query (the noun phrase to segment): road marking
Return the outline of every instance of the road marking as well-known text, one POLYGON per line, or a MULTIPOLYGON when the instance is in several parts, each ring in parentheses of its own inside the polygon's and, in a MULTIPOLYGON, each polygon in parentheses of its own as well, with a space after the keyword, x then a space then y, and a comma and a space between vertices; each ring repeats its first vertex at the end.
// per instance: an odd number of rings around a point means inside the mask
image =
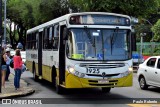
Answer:
POLYGON ((160 104, 126 104, 132 107, 160 107, 160 104))

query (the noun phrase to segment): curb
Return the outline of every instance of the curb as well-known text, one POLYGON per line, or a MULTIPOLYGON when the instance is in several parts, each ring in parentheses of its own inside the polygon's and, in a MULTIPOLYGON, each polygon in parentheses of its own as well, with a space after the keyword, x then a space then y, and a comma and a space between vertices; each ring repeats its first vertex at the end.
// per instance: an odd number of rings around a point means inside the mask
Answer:
MULTIPOLYGON (((27 87, 23 89, 25 90, 23 91, 21 91, 17 93, 12 92, 14 93, 8 93, 0 95, 0 99, 9 98, 13 98, 22 97, 33 94, 35 91, 33 88, 28 87, 28 85, 29 83, 23 79, 21 77, 21 82, 25 83, 27 87)), ((12 72, 10 73, 13 75, 14 75, 12 72)), ((1 94, 1 93, 0 92, 0 94, 1 94)))
POLYGON ((13 94, 8 95, 4 94, 4 96, 0 97, 0 99, 2 99, 6 98, 4 99, 9 98, 13 98, 22 97, 33 94, 35 91, 36 90, 31 89, 33 90, 28 91, 28 93, 23 93, 23 92, 20 94, 15 94, 11 95, 13 94))

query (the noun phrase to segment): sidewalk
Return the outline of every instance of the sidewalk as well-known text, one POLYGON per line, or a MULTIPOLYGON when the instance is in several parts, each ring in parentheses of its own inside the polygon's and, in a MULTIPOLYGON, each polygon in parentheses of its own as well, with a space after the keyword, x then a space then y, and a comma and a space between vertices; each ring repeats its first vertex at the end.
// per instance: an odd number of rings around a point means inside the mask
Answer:
POLYGON ((11 72, 9 79, 9 81, 6 81, 5 84, 5 88, 2 88, 2 90, 0 94, 0 100, 1 98, 5 98, 18 97, 23 96, 31 94, 35 92, 35 90, 34 90, 30 87, 28 86, 26 82, 22 79, 20 81, 20 85, 21 89, 20 87, 21 90, 19 91, 15 90, 14 85, 14 76, 11 72))

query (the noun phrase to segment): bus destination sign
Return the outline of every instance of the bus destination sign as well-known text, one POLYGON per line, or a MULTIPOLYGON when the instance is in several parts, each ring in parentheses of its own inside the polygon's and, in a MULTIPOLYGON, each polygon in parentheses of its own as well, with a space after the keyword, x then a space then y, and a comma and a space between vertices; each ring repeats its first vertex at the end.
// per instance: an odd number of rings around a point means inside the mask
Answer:
POLYGON ((130 24, 130 22, 129 18, 119 16, 109 15, 101 15, 95 14, 97 15, 82 15, 74 16, 70 17, 70 24, 76 24, 74 25, 79 24, 83 24, 94 25, 92 24, 97 25, 116 25, 125 26, 129 26, 130 24))

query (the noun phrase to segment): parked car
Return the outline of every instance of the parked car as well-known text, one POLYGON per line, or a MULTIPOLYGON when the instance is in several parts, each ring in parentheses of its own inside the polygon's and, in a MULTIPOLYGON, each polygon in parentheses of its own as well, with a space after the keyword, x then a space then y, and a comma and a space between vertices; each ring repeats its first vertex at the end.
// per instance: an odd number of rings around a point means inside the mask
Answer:
POLYGON ((150 57, 143 62, 143 63, 139 65, 139 68, 137 72, 139 84, 141 89, 147 89, 149 85, 150 86, 153 86, 160 87, 160 56, 153 56, 151 57, 150 57))

